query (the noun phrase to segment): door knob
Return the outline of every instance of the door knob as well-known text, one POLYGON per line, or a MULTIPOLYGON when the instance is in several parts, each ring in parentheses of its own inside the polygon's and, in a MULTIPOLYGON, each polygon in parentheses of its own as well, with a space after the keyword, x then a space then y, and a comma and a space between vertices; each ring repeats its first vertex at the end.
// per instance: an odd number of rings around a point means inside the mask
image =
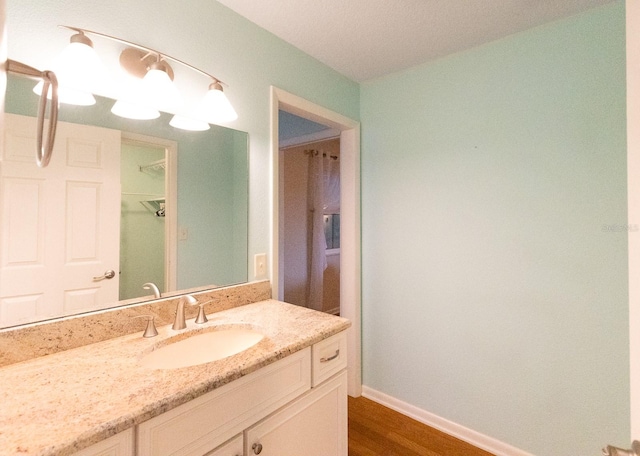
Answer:
POLYGON ((253 450, 256 455, 260 454, 262 451, 262 445, 259 443, 254 443, 252 447, 253 450))
POLYGON ((93 281, 100 281, 106 279, 111 279, 115 277, 115 271, 111 270, 107 270, 102 276, 93 277, 93 281))

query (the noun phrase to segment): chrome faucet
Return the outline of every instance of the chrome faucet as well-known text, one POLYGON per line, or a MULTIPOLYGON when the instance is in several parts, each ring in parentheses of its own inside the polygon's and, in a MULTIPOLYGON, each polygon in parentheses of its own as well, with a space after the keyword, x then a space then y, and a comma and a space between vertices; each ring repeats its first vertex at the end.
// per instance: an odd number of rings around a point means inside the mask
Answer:
POLYGON ((147 290, 151 289, 153 292, 155 300, 161 297, 161 294, 158 288, 154 283, 150 282, 143 284, 143 289, 147 289, 147 290))
POLYGON ((189 295, 183 295, 180 299, 176 310, 175 319, 171 329, 177 330, 186 329, 185 312, 185 304, 192 305, 196 305, 198 302, 193 296, 189 295))

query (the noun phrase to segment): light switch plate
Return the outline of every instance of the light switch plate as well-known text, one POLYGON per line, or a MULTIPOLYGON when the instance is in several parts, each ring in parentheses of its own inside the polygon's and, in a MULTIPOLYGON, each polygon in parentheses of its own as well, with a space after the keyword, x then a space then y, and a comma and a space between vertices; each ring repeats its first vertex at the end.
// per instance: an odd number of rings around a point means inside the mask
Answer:
POLYGON ((265 278, 267 273, 267 258, 265 253, 260 254, 256 254, 254 257, 254 274, 255 278, 265 278))

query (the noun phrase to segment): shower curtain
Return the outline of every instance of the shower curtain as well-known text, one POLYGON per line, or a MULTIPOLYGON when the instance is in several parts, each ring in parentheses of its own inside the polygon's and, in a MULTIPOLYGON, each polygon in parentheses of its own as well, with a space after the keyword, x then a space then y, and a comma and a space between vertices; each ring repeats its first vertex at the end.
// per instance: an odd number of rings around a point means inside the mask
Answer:
POLYGON ((323 283, 324 271, 327 265, 326 260, 326 240, 324 232, 324 165, 325 159, 321 151, 313 150, 309 152, 308 179, 307 203, 308 223, 308 265, 308 277, 306 295, 307 307, 316 310, 322 310, 323 304, 323 283))

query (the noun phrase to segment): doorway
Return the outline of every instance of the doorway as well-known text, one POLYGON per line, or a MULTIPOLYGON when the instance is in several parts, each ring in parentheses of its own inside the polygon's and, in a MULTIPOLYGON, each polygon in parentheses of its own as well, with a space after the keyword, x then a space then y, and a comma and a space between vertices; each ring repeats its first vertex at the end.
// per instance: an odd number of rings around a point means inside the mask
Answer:
POLYGON ((291 132, 291 119, 300 124, 303 120, 307 125, 307 130, 319 125, 287 113, 279 111, 280 131, 279 171, 282 194, 279 211, 282 217, 282 255, 280 260, 283 265, 283 301, 336 315, 340 314, 340 247, 339 243, 340 197, 340 177, 339 170, 340 146, 339 131, 326 127, 318 132, 329 139, 307 142, 309 135, 296 136, 283 141, 291 132))
POLYGON ((273 298, 283 300, 284 296, 284 265, 280 260, 283 256, 283 233, 281 229, 283 222, 280 207, 283 192, 280 179, 279 114, 280 110, 337 130, 340 137, 340 207, 340 315, 350 320, 352 325, 348 331, 348 394, 355 397, 361 396, 361 341, 360 316, 361 294, 360 237, 360 127, 358 122, 278 88, 271 87, 272 207, 272 221, 271 279, 273 298))

